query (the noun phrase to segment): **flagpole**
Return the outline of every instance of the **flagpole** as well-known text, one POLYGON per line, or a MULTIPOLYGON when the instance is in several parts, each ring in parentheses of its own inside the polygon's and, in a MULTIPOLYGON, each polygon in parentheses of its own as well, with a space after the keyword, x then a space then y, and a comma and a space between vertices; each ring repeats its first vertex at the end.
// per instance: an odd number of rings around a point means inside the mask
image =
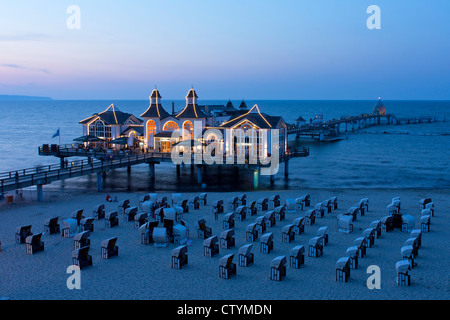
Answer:
POLYGON ((60 128, 58 128, 59 136, 59 145, 61 145, 61 137, 60 128))

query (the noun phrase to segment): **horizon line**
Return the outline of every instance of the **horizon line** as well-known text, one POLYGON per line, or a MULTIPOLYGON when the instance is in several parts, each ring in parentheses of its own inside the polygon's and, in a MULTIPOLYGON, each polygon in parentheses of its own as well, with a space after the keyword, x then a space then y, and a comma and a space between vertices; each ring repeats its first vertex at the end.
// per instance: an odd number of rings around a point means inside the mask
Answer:
MULTIPOLYGON (((251 98, 247 99, 213 98, 206 98, 204 99, 200 99, 198 100, 213 101, 377 101, 379 98, 369 99, 355 99, 351 98, 343 99, 312 99, 290 98, 291 99, 283 98, 273 98, 269 99, 251 98)), ((44 101, 41 99, 46 99, 46 101, 112 101, 110 100, 119 101, 146 101, 150 99, 122 98, 110 98, 106 99, 104 98, 82 99, 74 99, 66 98, 62 99, 42 96, 43 97, 35 96, 23 96, 26 97, 30 97, 31 99, 3 100, 0 99, 0 101, 44 101), (32 99, 34 98, 39 98, 37 99, 32 99)), ((444 99, 435 98, 413 99, 400 99, 402 98, 384 99, 383 98, 380 100, 387 101, 450 101, 450 98, 444 99)), ((175 99, 169 98, 165 98, 160 100, 171 101, 183 101, 186 99, 182 98, 175 99)))

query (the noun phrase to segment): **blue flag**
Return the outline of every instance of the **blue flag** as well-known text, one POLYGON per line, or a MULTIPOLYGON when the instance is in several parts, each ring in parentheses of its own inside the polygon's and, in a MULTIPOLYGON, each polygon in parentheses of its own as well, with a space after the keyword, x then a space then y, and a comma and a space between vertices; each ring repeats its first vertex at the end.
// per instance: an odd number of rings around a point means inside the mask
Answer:
POLYGON ((60 130, 58 127, 58 129, 54 135, 53 134, 52 138, 60 136, 60 130))

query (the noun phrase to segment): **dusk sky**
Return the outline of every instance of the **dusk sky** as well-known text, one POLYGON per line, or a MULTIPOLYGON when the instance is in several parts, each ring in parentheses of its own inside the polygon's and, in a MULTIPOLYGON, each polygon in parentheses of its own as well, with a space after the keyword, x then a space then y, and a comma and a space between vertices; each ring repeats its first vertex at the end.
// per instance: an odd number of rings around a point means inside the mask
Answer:
POLYGON ((327 1, 323 0, 297 1, 252 0, 131 1, 0 1, 0 94, 46 96, 58 99, 146 99, 156 84, 165 99, 183 99, 193 84, 201 99, 376 99, 379 95, 385 99, 450 99, 450 1, 446 0, 371 0, 327 1), (381 10, 381 30, 368 30, 366 22, 370 15, 366 11, 369 5, 378 5, 381 10), (67 29, 66 22, 70 15, 66 10, 72 4, 80 7, 80 29, 67 29))

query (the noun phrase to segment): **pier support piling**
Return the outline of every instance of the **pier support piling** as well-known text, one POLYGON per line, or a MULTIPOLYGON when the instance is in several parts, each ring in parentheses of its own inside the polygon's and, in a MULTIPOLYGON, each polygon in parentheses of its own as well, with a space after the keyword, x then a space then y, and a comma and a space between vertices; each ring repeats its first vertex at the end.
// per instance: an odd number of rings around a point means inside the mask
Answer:
POLYGON ((98 172, 97 175, 97 191, 100 192, 102 191, 103 173, 103 172, 98 172))
POLYGON ((150 176, 151 180, 154 180, 155 178, 155 164, 153 163, 149 163, 150 172, 150 176))
POLYGON ((60 157, 60 168, 63 169, 65 168, 65 158, 64 157, 60 157))
POLYGON ((222 166, 220 165, 218 165, 218 180, 221 181, 222 177, 222 166))
POLYGON ((200 184, 202 183, 202 171, 203 171, 201 166, 197 166, 197 183, 200 184))
POLYGON ((43 200, 43 186, 42 184, 38 184, 37 187, 37 200, 38 202, 42 202, 43 200))
POLYGON ((289 173, 289 160, 286 160, 285 163, 284 167, 285 171, 284 174, 286 179, 288 177, 289 173))
POLYGON ((254 169, 253 176, 254 184, 254 188, 255 190, 258 189, 259 185, 259 172, 260 172, 259 168, 255 170, 254 169))

